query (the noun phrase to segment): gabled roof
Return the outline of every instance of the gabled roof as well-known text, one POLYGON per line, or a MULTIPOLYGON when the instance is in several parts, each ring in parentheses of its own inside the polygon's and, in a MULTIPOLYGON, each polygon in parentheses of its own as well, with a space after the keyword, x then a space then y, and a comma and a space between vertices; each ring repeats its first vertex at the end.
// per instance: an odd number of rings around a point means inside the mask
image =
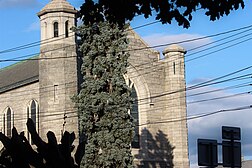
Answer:
POLYGON ((19 62, 17 63, 9 66, 2 69, 0 69, 0 93, 2 93, 22 86, 25 85, 35 82, 39 80, 39 67, 38 60, 36 59, 32 59, 27 61, 19 62))

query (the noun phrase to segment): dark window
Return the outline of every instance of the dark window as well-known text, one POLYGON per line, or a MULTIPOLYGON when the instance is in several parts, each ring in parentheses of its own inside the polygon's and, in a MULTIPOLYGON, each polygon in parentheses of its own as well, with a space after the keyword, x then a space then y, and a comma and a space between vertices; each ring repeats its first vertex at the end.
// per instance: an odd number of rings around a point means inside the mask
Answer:
POLYGON ((6 116, 7 114, 6 119, 7 117, 7 127, 6 125, 7 131, 7 137, 9 137, 10 139, 11 135, 11 128, 12 130, 11 125, 11 110, 9 107, 7 110, 6 116))
POLYGON ((68 22, 67 20, 65 23, 65 37, 67 38, 69 35, 69 29, 68 31, 69 27, 68 22))
POLYGON ((52 25, 54 25, 54 37, 58 37, 59 35, 58 22, 56 22, 52 25))
POLYGON ((174 76, 176 72, 176 71, 175 67, 176 68, 175 62, 173 62, 173 66, 174 76))
POLYGON ((132 89, 131 95, 134 101, 130 113, 134 120, 135 128, 134 132, 135 132, 132 143, 131 144, 132 148, 138 148, 140 147, 139 138, 139 118, 138 103, 138 99, 136 91, 134 86, 133 84, 132 89))
POLYGON ((36 118, 37 110, 35 101, 33 100, 31 104, 31 118, 33 121, 35 125, 36 130, 37 129, 36 124, 37 126, 36 122, 36 118))

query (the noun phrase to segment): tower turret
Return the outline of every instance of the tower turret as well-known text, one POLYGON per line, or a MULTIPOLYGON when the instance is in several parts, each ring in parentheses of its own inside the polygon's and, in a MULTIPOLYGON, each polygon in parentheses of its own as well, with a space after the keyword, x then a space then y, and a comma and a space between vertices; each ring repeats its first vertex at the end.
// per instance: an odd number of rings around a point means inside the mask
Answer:
POLYGON ((163 52, 164 57, 164 64, 165 76, 164 83, 165 97, 166 101, 165 106, 166 110, 165 111, 164 118, 173 121, 166 124, 169 134, 171 143, 175 147, 173 151, 174 157, 173 161, 174 163, 174 168, 189 168, 188 152, 187 125, 187 121, 185 120, 186 116, 186 96, 185 74, 184 55, 186 52, 182 47, 176 44, 168 46, 163 52))

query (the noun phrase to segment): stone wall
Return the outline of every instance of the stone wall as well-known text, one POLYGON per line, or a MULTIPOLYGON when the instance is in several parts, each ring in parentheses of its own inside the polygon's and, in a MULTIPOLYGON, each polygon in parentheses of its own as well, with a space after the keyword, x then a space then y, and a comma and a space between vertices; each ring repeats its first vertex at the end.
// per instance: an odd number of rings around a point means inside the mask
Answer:
POLYGON ((39 63, 39 67, 40 71, 39 74, 40 98, 41 114, 43 113, 51 116, 51 120, 45 124, 42 123, 47 119, 42 117, 40 121, 42 126, 41 136, 46 140, 45 134, 50 130, 56 134, 58 141, 61 139, 62 132, 66 130, 69 131, 74 131, 76 135, 78 135, 77 112, 71 99, 75 95, 77 94, 77 60, 75 46, 70 46, 62 44, 53 44, 55 45, 46 46, 41 48, 41 53, 40 58, 42 58, 39 63), (50 50, 56 49, 61 47, 62 49, 49 52, 44 52, 50 50), (49 59, 52 58, 56 58, 58 57, 62 57, 57 59, 49 59), (48 59, 42 59, 46 57, 48 59))
POLYGON ((184 51, 180 47, 167 51, 164 59, 160 60, 158 52, 148 47, 148 46, 134 31, 129 31, 128 36, 130 41, 129 46, 130 56, 129 61, 130 65, 128 69, 128 78, 134 83, 138 95, 139 115, 139 132, 141 133, 140 140, 140 149, 133 149, 136 164, 140 167, 156 166, 157 167, 169 167, 173 164, 175 168, 189 168, 187 133, 187 125, 186 120, 171 122, 171 120, 185 118, 186 116, 185 86, 184 59, 184 51))
MULTIPOLYGON (((31 84, 14 89, 10 91, 6 92, 0 94, 0 114, 1 112, 0 121, 0 130, 3 131, 3 116, 8 107, 10 107, 12 111, 14 121, 11 126, 15 126, 17 128, 18 132, 25 131, 26 137, 27 135, 27 130, 26 126, 27 118, 27 108, 30 104, 32 100, 34 100, 39 103, 39 83, 37 82, 32 84, 31 84)), ((39 129, 40 131, 40 126, 39 129)))

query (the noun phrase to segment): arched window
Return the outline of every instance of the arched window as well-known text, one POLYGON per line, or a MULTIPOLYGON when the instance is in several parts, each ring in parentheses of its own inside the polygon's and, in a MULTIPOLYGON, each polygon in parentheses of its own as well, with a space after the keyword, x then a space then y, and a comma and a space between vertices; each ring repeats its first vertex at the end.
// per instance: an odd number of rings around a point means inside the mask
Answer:
POLYGON ((47 24, 48 23, 44 22, 44 38, 47 39, 47 30, 48 32, 47 28, 47 24))
MULTIPOLYGON (((36 130, 38 131, 39 129, 39 110, 38 103, 34 100, 33 100, 28 104, 27 109, 27 118, 31 118, 33 121, 35 125, 36 130)), ((28 132, 27 130, 28 140, 32 143, 30 139, 30 137, 28 132)))
POLYGON ((9 107, 6 114, 7 124, 6 122, 7 126, 6 124, 7 134, 6 133, 7 137, 11 137, 11 133, 12 125, 11 127, 12 123, 11 110, 9 107))
MULTIPOLYGON (((35 101, 33 100, 31 104, 31 118, 35 124, 36 123, 38 122, 36 120, 38 119, 36 117, 37 109, 35 101)), ((36 127, 36 124, 35 125, 36 127)))
POLYGON ((11 138, 13 123, 13 115, 12 111, 10 107, 8 107, 5 112, 3 118, 3 131, 6 136, 10 138, 11 138))
POLYGON ((140 148, 140 140, 139 123, 139 115, 138 102, 138 98, 136 90, 133 82, 126 76, 125 75, 126 83, 131 89, 131 96, 133 100, 133 102, 132 107, 130 111, 130 115, 133 117, 134 121, 134 123, 135 127, 133 141, 132 139, 131 146, 133 148, 140 148))
POLYGON ((65 37, 67 38, 69 35, 69 24, 67 20, 65 23, 65 37))
POLYGON ((132 107, 130 113, 134 120, 135 128, 134 132, 135 132, 132 143, 131 142, 132 148, 138 148, 140 147, 139 138, 140 135, 139 130, 139 117, 138 102, 138 98, 137 93, 135 89, 134 84, 132 84, 131 89, 132 87, 131 97, 133 98, 133 102, 132 107))
POLYGON ((58 37, 59 35, 59 29, 58 22, 54 22, 53 27, 54 33, 54 37, 58 37))

